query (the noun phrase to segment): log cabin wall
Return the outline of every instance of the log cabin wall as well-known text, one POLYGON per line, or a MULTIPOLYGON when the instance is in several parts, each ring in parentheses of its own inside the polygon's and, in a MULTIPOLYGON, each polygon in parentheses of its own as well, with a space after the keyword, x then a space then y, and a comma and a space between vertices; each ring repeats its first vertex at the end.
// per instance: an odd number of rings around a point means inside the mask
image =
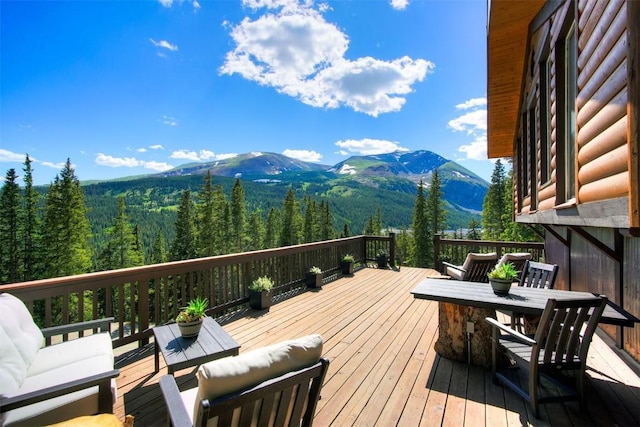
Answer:
POLYGON ((566 163, 575 161, 575 203, 586 203, 629 196, 630 187, 627 103, 628 99, 627 40, 627 7, 625 1, 617 0, 603 2, 580 0, 566 2, 531 34, 525 67, 518 131, 514 149, 514 190, 518 214, 554 209, 568 201, 564 194, 565 181, 563 168, 566 163), (562 144, 557 141, 565 141, 563 126, 565 119, 562 105, 564 101, 564 66, 558 62, 563 58, 564 40, 567 25, 574 21, 577 38, 577 83, 575 104, 576 118, 576 159, 565 159, 562 144))

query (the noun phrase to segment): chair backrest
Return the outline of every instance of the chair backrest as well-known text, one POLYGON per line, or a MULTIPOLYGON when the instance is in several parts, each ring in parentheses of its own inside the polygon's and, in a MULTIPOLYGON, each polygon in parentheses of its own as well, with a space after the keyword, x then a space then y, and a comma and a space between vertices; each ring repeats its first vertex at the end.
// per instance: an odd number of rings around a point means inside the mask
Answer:
POLYGON ((252 388, 227 395, 211 401, 205 399, 200 402, 199 416, 194 422, 195 426, 207 426, 209 420, 217 417, 217 426, 271 425, 276 426, 312 426, 314 416, 317 403, 320 397, 320 391, 330 362, 325 358, 321 358, 316 364, 266 381, 252 388))
POLYGON ((515 269, 519 272, 521 277, 527 260, 530 260, 532 256, 530 252, 519 252, 517 253, 505 253, 499 260, 497 265, 508 263, 512 263, 515 269))
POLYGON ((527 260, 525 263, 518 286, 522 286, 536 288, 545 288, 553 289, 558 271, 558 266, 554 264, 546 264, 527 260))
POLYGON ((468 253, 462 268, 466 271, 463 278, 464 281, 485 282, 486 284, 489 280, 487 274, 495 267, 497 260, 497 253, 482 254, 468 253))
POLYGON ((594 333, 607 302, 606 297, 595 297, 586 299, 558 300, 552 299, 548 301, 535 334, 536 345, 533 346, 531 359, 532 363, 537 360, 539 364, 560 366, 570 369, 584 368, 586 364, 587 352, 594 333))

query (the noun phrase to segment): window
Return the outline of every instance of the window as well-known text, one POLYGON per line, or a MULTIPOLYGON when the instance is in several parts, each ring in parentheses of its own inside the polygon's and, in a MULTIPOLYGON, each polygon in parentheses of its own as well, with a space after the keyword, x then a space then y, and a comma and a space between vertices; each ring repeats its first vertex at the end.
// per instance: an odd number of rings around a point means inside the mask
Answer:
POLYGON ((540 73, 540 84, 539 107, 540 115, 539 119, 540 127, 540 180, 542 184, 547 183, 550 179, 551 142, 550 121, 551 123, 550 110, 550 101, 551 97, 550 93, 551 61, 547 54, 543 59, 539 65, 540 73))
POLYGON ((556 111, 557 115, 556 142, 557 153, 556 194, 558 204, 569 202, 575 199, 576 193, 576 105, 577 65, 577 46, 576 39, 575 14, 572 7, 566 18, 556 46, 556 76, 558 105, 556 111))
POLYGON ((566 38, 565 47, 565 60, 566 74, 564 83, 566 96, 564 113, 565 117, 565 155, 564 159, 565 179, 565 201, 575 198, 576 192, 575 178, 576 142, 576 107, 577 63, 577 50, 575 22, 571 27, 566 38))
POLYGON ((529 111, 528 130, 528 142, 526 151, 528 151, 529 176, 530 194, 531 194, 530 207, 533 210, 537 208, 537 196, 536 192, 537 186, 537 151, 536 146, 537 142, 536 133, 536 114, 535 107, 531 107, 529 111))
POLYGON ((529 115, 525 112, 522 116, 522 141, 520 155, 520 187, 523 199, 529 195, 529 187, 528 183, 529 175, 529 149, 531 142, 530 143, 529 120, 529 115))

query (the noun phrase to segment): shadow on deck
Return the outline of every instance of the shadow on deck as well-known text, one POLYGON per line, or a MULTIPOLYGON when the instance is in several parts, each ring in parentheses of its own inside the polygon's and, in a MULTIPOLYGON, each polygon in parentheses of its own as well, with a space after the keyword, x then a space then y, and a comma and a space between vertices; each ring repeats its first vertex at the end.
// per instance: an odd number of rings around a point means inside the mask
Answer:
MULTIPOLYGON (((490 371, 439 357, 433 349, 437 334, 437 303, 413 298, 410 292, 422 278, 438 273, 432 270, 404 267, 399 271, 368 268, 325 285, 321 290, 305 292, 275 304, 269 312, 248 310, 219 321, 225 329, 241 346, 240 352, 311 333, 320 333, 325 341, 323 352, 331 361, 314 421, 315 426, 466 425, 474 426, 529 425, 616 425, 625 426, 640 425, 640 377, 613 352, 606 342, 599 338, 594 339, 589 355, 588 413, 580 414, 577 403, 542 405, 540 419, 534 418, 528 405, 515 394, 492 383, 490 371)), ((126 413, 135 416, 135 426, 166 425, 166 415, 158 384, 159 378, 167 373, 161 356, 160 372, 154 374, 153 344, 117 356, 119 397, 115 409, 121 419, 126 413)), ((196 387, 195 368, 178 371, 175 376, 181 389, 196 387)))

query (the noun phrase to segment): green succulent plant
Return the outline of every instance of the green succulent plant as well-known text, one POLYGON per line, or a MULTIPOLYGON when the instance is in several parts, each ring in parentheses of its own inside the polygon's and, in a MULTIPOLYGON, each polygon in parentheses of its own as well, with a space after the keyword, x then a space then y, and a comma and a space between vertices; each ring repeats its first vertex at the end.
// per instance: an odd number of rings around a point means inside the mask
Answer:
POLYGON ((489 279, 508 280, 514 280, 518 277, 518 272, 515 268, 514 264, 510 262, 507 263, 499 264, 491 271, 488 274, 489 279))
POLYGON ((190 301, 186 307, 182 308, 179 314, 176 319, 176 322, 183 323, 193 322, 205 316, 206 309, 208 308, 208 299, 200 297, 196 297, 196 298, 190 301))
POLYGON ((322 271, 319 267, 313 266, 309 269, 309 271, 310 273, 315 274, 320 274, 322 271))
POLYGON ((350 263, 354 262, 354 256, 350 254, 345 254, 342 259, 342 261, 346 262, 350 262, 350 263))

